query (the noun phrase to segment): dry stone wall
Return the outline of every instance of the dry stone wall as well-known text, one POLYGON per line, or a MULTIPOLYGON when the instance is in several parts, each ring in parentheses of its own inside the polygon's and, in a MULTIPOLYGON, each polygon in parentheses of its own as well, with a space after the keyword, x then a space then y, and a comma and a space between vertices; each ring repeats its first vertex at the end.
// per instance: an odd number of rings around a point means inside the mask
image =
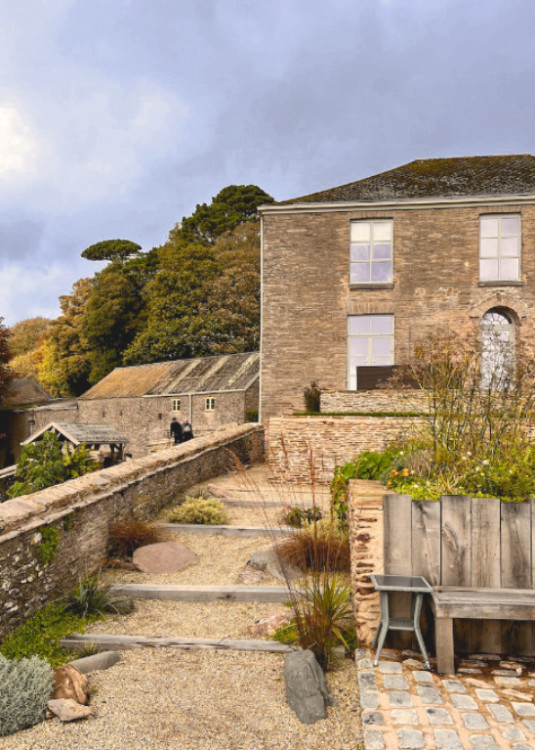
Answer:
POLYGON ((5 635, 53 598, 66 593, 76 585, 79 579, 97 571, 105 561, 109 523, 125 517, 150 518, 189 486, 227 471, 235 453, 243 462, 258 462, 264 459, 264 431, 260 425, 243 425, 224 428, 185 444, 93 473, 34 494, 0 503, 0 638, 5 635), (57 531, 59 542, 53 561, 47 565, 41 561, 40 553, 49 527, 57 531))
POLYGON ((420 422, 419 418, 407 417, 311 416, 309 417, 280 417, 270 419, 266 432, 267 444, 267 453, 272 475, 291 482, 310 482, 313 475, 315 481, 324 483, 332 481, 335 466, 345 463, 364 450, 378 450, 401 438, 410 436, 415 425, 420 422))
POLYGON ((349 482, 349 511, 351 562, 351 575, 356 629, 360 647, 371 645, 380 617, 380 607, 379 596, 375 591, 369 577, 370 573, 384 573, 384 553, 383 503, 382 499, 385 488, 377 482, 357 480, 349 482))
POLYGON ((428 397, 421 391, 410 391, 402 393, 385 389, 365 391, 328 391, 322 392, 321 397, 320 409, 322 413, 335 412, 384 413, 400 412, 424 413, 428 408, 428 397))

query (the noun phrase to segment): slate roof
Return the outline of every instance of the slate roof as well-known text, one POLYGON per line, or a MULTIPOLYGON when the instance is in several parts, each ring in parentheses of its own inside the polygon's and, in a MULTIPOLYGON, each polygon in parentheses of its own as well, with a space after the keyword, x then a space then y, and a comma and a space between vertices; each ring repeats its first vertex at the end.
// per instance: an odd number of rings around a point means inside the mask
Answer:
POLYGON ((28 376, 14 378, 9 385, 9 391, 3 400, 3 406, 13 406, 48 401, 52 400, 52 396, 33 378, 28 376))
POLYGON ((78 445, 82 443, 89 445, 116 444, 123 444, 127 442, 126 438, 113 428, 104 424, 91 424, 64 422, 50 422, 48 425, 36 432, 20 444, 25 445, 35 441, 47 431, 54 431, 65 438, 74 445, 78 445))
POLYGON ((259 374, 259 352, 228 355, 224 355, 136 366, 117 368, 79 398, 84 400, 152 395, 179 395, 199 393, 215 393, 223 391, 245 390, 259 374))
POLYGON ((513 195, 535 194, 535 157, 529 154, 514 155, 483 156, 425 159, 417 160, 388 171, 348 184, 281 202, 285 204, 316 202, 372 201, 441 197, 513 195))

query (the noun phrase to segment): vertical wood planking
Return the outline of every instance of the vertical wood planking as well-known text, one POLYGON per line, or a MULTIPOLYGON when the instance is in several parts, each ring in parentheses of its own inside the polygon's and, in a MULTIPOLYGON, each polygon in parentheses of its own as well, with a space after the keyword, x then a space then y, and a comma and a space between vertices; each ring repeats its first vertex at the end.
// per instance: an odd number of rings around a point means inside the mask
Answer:
MULTIPOLYGON (((531 508, 531 562, 532 584, 532 588, 535 588, 535 556, 534 552, 535 548, 535 498, 531 498, 529 501, 531 508)), ((532 654, 535 650, 535 621, 532 625, 532 654)))
POLYGON ((412 506, 412 575, 423 575, 431 585, 440 585, 440 549, 441 545, 440 526, 440 502, 428 501, 413 501, 412 506))
POLYGON ((471 586, 471 505, 470 498, 466 496, 443 496, 441 501, 442 509, 441 544, 442 576, 441 584, 445 586, 471 586))
MULTIPOLYGON (((384 568, 385 574, 412 575, 412 499, 410 495, 385 494, 383 498, 384 526, 384 568)), ((390 613, 392 617, 408 618, 411 613, 410 604, 411 598, 410 594, 396 594, 389 597, 390 605, 390 613)), ((411 644, 410 634, 401 632, 394 632, 388 634, 388 640, 393 647, 406 648, 411 644)))
POLYGON ((411 575, 412 555, 412 532, 411 509, 412 499, 410 495, 384 494, 383 499, 384 525, 384 568, 385 574, 405 575, 411 575))
MULTIPOLYGON (((494 588, 501 588, 501 531, 500 500, 496 498, 471 498, 472 537, 471 550, 472 586, 479 588, 487 587, 494 588)), ((501 637, 502 623, 498 620, 481 620, 472 626, 472 646, 475 652, 501 653, 501 637)))
MULTIPOLYGON (((423 575, 431 585, 438 585, 440 581, 440 525, 441 515, 439 501, 412 501, 412 575, 423 575)), ((434 633, 435 625, 429 602, 429 597, 425 596, 421 618, 422 631, 426 644, 430 650, 434 652, 435 642, 434 633)), ((413 650, 420 650, 414 637, 412 646, 413 650)))
MULTIPOLYGON (((502 544, 501 569, 502 587, 507 588, 531 589, 533 585, 531 543, 532 539, 531 520, 531 502, 527 501, 520 503, 501 503, 501 534, 502 544)), ((533 649, 533 623, 502 621, 502 651, 511 654, 531 654, 533 649)))
MULTIPOLYGON (((445 496, 441 498, 442 514, 441 537, 442 585, 447 586, 471 586, 471 504, 469 496, 445 496)), ((454 624, 456 649, 460 652, 472 652, 472 626, 470 621, 456 620, 454 624)))

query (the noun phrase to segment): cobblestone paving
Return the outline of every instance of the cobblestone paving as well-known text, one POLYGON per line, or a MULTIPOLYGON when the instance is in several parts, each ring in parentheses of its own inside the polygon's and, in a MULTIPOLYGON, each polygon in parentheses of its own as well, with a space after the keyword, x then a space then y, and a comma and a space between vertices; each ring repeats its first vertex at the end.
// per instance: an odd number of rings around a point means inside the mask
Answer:
POLYGON ((357 669, 365 750, 390 750, 394 748, 436 750, 535 750, 535 664, 530 660, 501 661, 496 655, 475 655, 461 662, 456 675, 440 676, 433 671, 426 671, 419 655, 409 652, 383 651, 378 668, 373 667, 371 652, 361 648, 355 655, 357 669))

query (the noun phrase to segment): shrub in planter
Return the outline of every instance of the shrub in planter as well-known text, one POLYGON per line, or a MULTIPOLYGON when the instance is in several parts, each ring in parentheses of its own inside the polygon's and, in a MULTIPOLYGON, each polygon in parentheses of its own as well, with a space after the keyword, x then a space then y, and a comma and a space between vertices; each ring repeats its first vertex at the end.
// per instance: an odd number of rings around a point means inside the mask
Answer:
POLYGON ((37 724, 45 718, 46 705, 51 693, 53 682, 53 671, 47 661, 35 656, 26 659, 12 660, 0 655, 0 736, 5 736, 37 724))
POLYGON ((320 412, 320 405, 321 389, 318 384, 318 383, 314 381, 304 391, 304 397, 305 407, 307 412, 320 412))
POLYGON ((191 524, 198 524, 217 525, 226 524, 228 521, 224 505, 221 501, 211 498, 201 497, 186 497, 185 501, 180 505, 173 509, 169 515, 169 520, 174 523, 191 524))
POLYGON ((322 511, 317 507, 307 508, 303 508, 299 506, 294 506, 288 508, 284 515, 284 522, 290 526, 296 528, 301 528, 315 521, 319 521, 322 517, 322 511))

